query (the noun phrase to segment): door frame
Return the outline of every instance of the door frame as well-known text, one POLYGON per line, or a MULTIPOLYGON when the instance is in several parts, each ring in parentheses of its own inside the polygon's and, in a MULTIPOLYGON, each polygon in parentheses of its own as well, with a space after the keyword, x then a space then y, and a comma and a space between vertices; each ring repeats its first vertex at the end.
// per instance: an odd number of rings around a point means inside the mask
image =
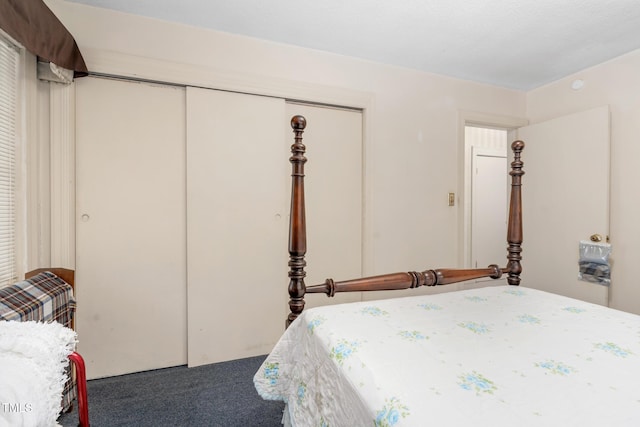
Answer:
MULTIPOLYGON (((530 124, 527 119, 518 117, 490 114, 460 110, 458 114, 458 139, 459 155, 458 163, 459 167, 458 198, 458 249, 458 265, 465 268, 471 268, 471 178, 470 174, 471 150, 465 147, 465 126, 470 125, 507 130, 508 145, 514 139, 516 128, 530 124)), ((507 157, 511 159, 511 153, 507 149, 507 157)))

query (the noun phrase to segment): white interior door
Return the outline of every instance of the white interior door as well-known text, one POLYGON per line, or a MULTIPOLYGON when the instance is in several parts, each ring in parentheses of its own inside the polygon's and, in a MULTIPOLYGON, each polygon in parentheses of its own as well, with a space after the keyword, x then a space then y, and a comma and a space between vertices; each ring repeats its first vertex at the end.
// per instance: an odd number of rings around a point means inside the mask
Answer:
POLYGON ((182 88, 86 77, 76 82, 77 193, 77 240, 76 273, 78 306, 76 323, 79 340, 79 350, 87 364, 88 377, 93 378, 186 364, 186 287, 185 160, 185 94, 182 88))
POLYGON ((187 91, 187 191, 188 279, 188 365, 193 366, 269 353, 284 330, 287 296, 287 236, 286 232, 288 136, 285 132, 284 100, 280 99, 189 87, 187 91))
POLYGON ((519 129, 518 135, 526 144, 523 154, 525 175, 523 179, 523 262, 522 285, 556 293, 604 305, 608 304, 608 288, 603 286, 578 280, 578 246, 580 240, 588 240, 592 234, 609 235, 609 196, 610 158, 609 107, 601 107, 528 126, 519 129))
POLYGON ((472 147, 472 208, 471 231, 472 235, 471 256, 472 268, 484 268, 491 264, 498 263, 502 266, 506 266, 506 241, 504 237, 507 233, 507 210, 508 206, 507 179, 507 159, 504 152, 495 150, 472 147))

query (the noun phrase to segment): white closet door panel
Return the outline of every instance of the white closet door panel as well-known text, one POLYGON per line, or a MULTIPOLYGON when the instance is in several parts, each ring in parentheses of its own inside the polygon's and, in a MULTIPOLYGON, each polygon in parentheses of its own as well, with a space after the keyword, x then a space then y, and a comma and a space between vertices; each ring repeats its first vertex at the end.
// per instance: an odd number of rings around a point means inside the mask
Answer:
POLYGON ((84 77, 77 82, 77 324, 80 351, 87 363, 89 377, 100 377, 178 365, 186 363, 186 265, 185 160, 185 92, 180 88, 84 77))
POLYGON ((193 88, 187 88, 187 181, 188 291, 188 365, 193 366, 268 353, 284 330, 287 296, 287 192, 289 135, 284 133, 284 101, 280 99, 193 88))
MULTIPOLYGON (((362 113, 358 111, 292 103, 288 103, 286 109, 288 118, 302 114, 308 122, 302 140, 306 146, 305 185, 307 236, 307 275, 304 282, 308 285, 322 284, 328 277, 338 281, 358 278, 362 276, 363 170, 362 113)), ((305 296, 306 308, 336 303, 362 300, 362 293, 340 293, 331 299, 322 294, 305 296)), ((293 143, 293 134, 287 119, 289 145, 293 143)))

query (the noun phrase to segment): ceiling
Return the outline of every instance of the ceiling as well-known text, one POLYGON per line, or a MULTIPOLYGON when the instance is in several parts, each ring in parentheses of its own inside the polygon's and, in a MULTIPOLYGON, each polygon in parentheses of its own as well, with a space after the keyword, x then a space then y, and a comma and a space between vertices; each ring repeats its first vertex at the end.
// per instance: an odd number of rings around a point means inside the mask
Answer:
POLYGON ((640 48, 640 2, 636 0, 328 0, 321 1, 299 0, 66 0, 73 2, 242 35, 294 45, 520 90, 529 90, 640 48))

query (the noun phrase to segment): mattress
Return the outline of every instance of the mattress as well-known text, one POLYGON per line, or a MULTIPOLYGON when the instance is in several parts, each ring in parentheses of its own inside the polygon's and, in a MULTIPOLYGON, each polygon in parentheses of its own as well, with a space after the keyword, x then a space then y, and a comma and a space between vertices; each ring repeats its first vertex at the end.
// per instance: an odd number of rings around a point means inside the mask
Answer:
POLYGON ((498 286, 432 295, 326 306, 307 310, 288 328, 255 375, 254 382, 258 393, 265 398, 287 402, 286 416, 293 426, 462 426, 552 426, 595 425, 640 426, 640 316, 524 287, 498 286))

